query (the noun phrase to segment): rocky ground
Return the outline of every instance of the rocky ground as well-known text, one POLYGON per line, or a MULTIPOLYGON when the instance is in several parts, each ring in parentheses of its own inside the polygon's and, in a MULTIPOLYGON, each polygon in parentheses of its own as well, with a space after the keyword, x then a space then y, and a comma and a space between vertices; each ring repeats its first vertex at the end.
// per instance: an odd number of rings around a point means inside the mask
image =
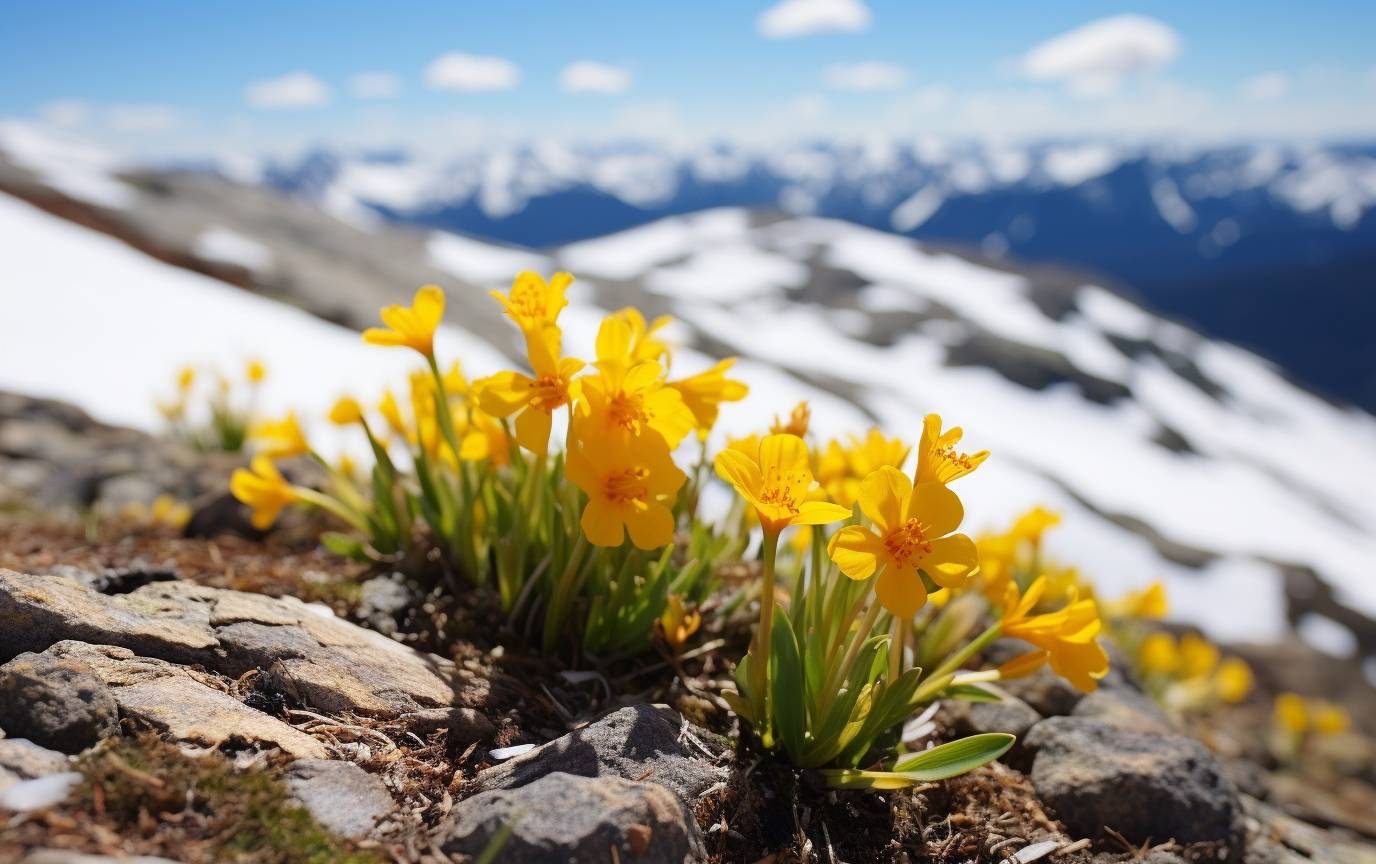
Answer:
MULTIPOLYGON (((1224 724, 1185 730, 1163 714, 1119 667, 1096 693, 1083 697, 1049 674, 1009 683, 1003 703, 946 705, 906 731, 915 746, 974 731, 1013 731, 1020 743, 1000 761, 959 779, 894 793, 838 792, 733 745, 731 721, 711 692, 726 671, 711 651, 678 665, 656 660, 573 672, 521 653, 484 606, 319 552, 304 525, 267 539, 251 537, 222 496, 224 461, 96 423, 64 406, 3 396, 0 453, 0 696, 0 862, 181 861, 360 862, 473 860, 504 836, 499 862, 847 861, 1121 862, 1125 861, 1376 862, 1376 798, 1361 777, 1323 788, 1267 765, 1245 710, 1224 724), (166 491, 197 504, 186 532, 118 516, 119 506, 166 491)), ((1251 649, 1260 683, 1332 665, 1292 647, 1251 649)), ((1370 692, 1357 686, 1348 698, 1356 722, 1371 732, 1370 692)))

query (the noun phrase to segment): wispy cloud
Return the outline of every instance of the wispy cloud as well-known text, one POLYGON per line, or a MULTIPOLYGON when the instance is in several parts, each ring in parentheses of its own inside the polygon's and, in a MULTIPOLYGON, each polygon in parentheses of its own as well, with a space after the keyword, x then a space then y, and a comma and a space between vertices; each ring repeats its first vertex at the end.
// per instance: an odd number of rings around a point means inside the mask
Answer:
POLYGON ((1243 99, 1252 103, 1274 102, 1284 98, 1290 92, 1290 77, 1284 73, 1277 71, 1272 71, 1253 76, 1243 81, 1240 89, 1243 99))
POLYGON ((425 76, 427 84, 433 89, 466 92, 498 91, 513 89, 520 81, 520 71, 517 65, 503 58, 492 56, 473 55, 460 52, 450 52, 438 57, 427 66, 425 76))
POLYGON ((869 10, 861 0, 782 0, 763 12, 757 20, 757 29, 762 36, 773 39, 791 38, 823 33, 863 31, 869 27, 871 20, 869 10))
POLYGON ((564 67, 560 75, 560 86, 564 91, 572 93, 590 93, 611 94, 622 93, 630 88, 632 81, 632 74, 627 68, 599 62, 583 60, 575 62, 564 67))
POLYGON ((367 100, 393 99, 401 93, 401 82, 397 76, 388 72, 363 72, 354 75, 350 80, 350 91, 355 98, 367 100))
POLYGON ((104 122, 112 130, 120 132, 151 133, 167 132, 179 128, 183 123, 183 116, 178 110, 170 106, 161 104, 122 104, 109 106, 104 112, 104 122))
POLYGON ((1127 77, 1138 73, 1165 68, 1175 60, 1180 51, 1181 39, 1175 30, 1158 20, 1136 14, 1123 14, 1096 20, 1036 45, 1020 60, 1023 75, 1033 80, 1063 82, 1077 95, 1088 97, 1103 97, 1116 92, 1127 77))
POLYGON ((42 105, 39 109, 39 117, 45 122, 53 126, 70 129, 82 127, 89 121, 91 112, 88 104, 78 100, 57 100, 42 105))
POLYGON ((275 78, 253 82, 245 89, 245 101, 252 107, 264 109, 293 109, 317 107, 329 103, 332 94, 330 87, 312 74, 302 71, 297 71, 275 78))
POLYGON ((895 64, 880 62, 862 62, 850 64, 832 64, 825 70, 824 79, 827 87, 836 90, 869 92, 898 90, 906 83, 907 71, 902 67, 895 64))

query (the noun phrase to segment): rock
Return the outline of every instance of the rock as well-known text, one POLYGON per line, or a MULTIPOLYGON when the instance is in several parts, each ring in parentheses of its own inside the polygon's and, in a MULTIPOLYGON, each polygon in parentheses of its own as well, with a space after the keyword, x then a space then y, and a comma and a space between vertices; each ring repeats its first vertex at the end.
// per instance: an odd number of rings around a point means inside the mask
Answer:
POLYGON ((1026 677, 1000 682, 999 686, 1007 693, 1023 702, 1043 717, 1065 716, 1071 714, 1084 695, 1062 678, 1045 667, 1026 677))
POLYGON ((1132 842, 1176 840, 1182 843, 1203 842, 1235 843, 1239 837, 1241 807, 1236 790, 1213 754, 1196 740, 1177 736, 1144 734, 1125 730, 1101 720, 1082 717, 1053 717, 1034 726, 1025 743, 1036 752, 1031 774, 1037 792, 1076 835, 1094 836, 1111 827, 1132 842))
POLYGON ((1128 689, 1110 690, 1102 689, 1085 695, 1072 712, 1072 716, 1097 719, 1128 731, 1164 735, 1171 734, 1175 731, 1171 722, 1153 700, 1143 694, 1128 689))
POLYGON ((378 576, 361 583, 359 605, 355 613, 358 619, 379 633, 390 636, 398 632, 398 622, 402 620, 408 611, 415 608, 420 599, 397 573, 390 576, 378 576))
POLYGON ((57 659, 48 655, 24 653, 0 667, 0 726, 10 735, 28 739, 40 745, 69 753, 78 753, 116 730, 118 722, 118 710, 114 699, 105 685, 88 666, 78 661, 57 659))
POLYGON ((76 772, 65 772, 45 776, 29 780, 23 780, 0 789, 0 811, 26 812, 50 807, 61 802, 67 798, 73 787, 83 779, 83 775, 76 772))
POLYGON ((708 759, 689 752, 679 741, 680 726, 668 718, 666 711, 644 704, 620 709, 585 727, 479 773, 471 782, 477 790, 512 789, 524 786, 556 771, 586 777, 613 776, 635 781, 648 781, 666 787, 689 804, 709 787, 725 777, 725 772, 708 759))
POLYGON ((940 716, 962 735, 996 732, 1006 732, 1014 735, 1021 741, 1031 727, 1043 718, 1018 697, 1008 696, 998 702, 972 702, 960 700, 953 700, 943 703, 940 716))
POLYGON ((41 651, 60 640, 125 647, 140 656, 183 665, 198 665, 235 678, 252 669, 273 667, 286 679, 283 686, 314 709, 330 713, 350 712, 386 719, 427 708, 480 705, 486 698, 485 683, 447 661, 415 651, 381 635, 334 617, 326 608, 307 604, 290 597, 276 598, 179 582, 152 582, 124 594, 106 596, 62 575, 41 577, 0 569, 0 661, 23 651, 41 651))
POLYGON ((40 746, 28 740, 17 738, 0 739, 0 790, 21 781, 37 779, 45 776, 67 772, 70 766, 70 760, 66 755, 40 746))
POLYGON ((327 758, 328 750, 314 738, 273 717, 253 709, 204 681, 206 677, 162 660, 136 656, 130 649, 65 641, 50 647, 46 653, 57 659, 77 660, 86 664, 109 689, 123 717, 179 740, 207 747, 231 745, 276 747, 297 758, 327 758))
POLYGON ((306 807, 319 823, 336 834, 357 841, 368 837, 380 823, 395 811, 395 803, 381 779, 352 763, 335 760, 303 759, 290 764, 285 779, 293 797, 306 807))
POLYGON ((510 824, 514 830, 496 859, 508 864, 541 864, 555 861, 573 864, 603 864, 609 860, 647 864, 681 864, 702 859, 703 852, 696 824, 686 806, 664 787, 656 783, 635 782, 612 776, 584 777, 556 771, 518 788, 486 791, 456 804, 443 831, 443 852, 479 855, 498 832, 510 824))
POLYGON ((122 856, 117 858, 100 855, 84 854, 66 850, 50 849, 39 849, 31 852, 18 864, 176 864, 178 863, 161 857, 139 856, 122 856))

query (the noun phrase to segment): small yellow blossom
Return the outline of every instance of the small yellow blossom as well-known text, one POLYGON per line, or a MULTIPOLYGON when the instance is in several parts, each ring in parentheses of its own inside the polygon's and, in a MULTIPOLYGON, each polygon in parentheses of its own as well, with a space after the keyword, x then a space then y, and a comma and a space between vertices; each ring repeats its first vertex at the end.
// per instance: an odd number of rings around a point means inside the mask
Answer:
POLYGON ((336 425, 345 426, 363 421, 363 411, 361 405, 351 397, 346 396, 338 399, 334 404, 329 413, 329 420, 336 425))
POLYGON ((672 324, 673 319, 666 315, 657 317, 653 322, 647 323, 642 313, 634 307, 627 307, 613 313, 613 317, 623 320, 631 329, 631 338, 629 344, 629 364, 647 361, 655 361, 668 368, 671 353, 669 347, 658 334, 662 330, 672 324))
POLYGON ((660 548, 673 541, 675 522, 671 508, 678 491, 687 477, 674 463, 665 443, 656 436, 617 436, 612 439, 597 439, 590 441, 575 428, 567 458, 567 477, 588 495, 588 503, 582 515, 581 526, 587 539, 596 546, 612 547, 621 545, 627 532, 635 546, 642 549, 660 548))
POLYGON ((1236 704, 1246 698, 1254 685, 1254 677, 1250 666, 1244 661, 1235 657, 1228 657, 1221 662, 1214 677, 1215 685, 1218 696, 1225 704, 1236 704))
POLYGON ((754 509, 765 532, 774 534, 791 525, 821 525, 843 520, 852 516, 850 509, 822 500, 808 500, 814 483, 806 444, 800 437, 790 434, 771 434, 761 440, 757 453, 749 455, 735 449, 724 450, 717 454, 714 462, 716 473, 733 487, 754 509))
POLYGON ((1026 512, 1017 519, 1009 533, 1017 540, 1039 545, 1042 537, 1047 530, 1059 524, 1061 519, 1059 514, 1038 506, 1026 512))
POLYGON ((660 628, 666 641, 674 651, 678 651, 699 628, 702 622, 701 613, 696 609, 689 610, 681 595, 671 593, 668 597, 665 609, 659 620, 660 628))
POLYGON ((565 294, 574 277, 565 272, 555 273, 548 282, 539 274, 527 271, 518 274, 508 294, 493 290, 489 294, 503 304, 505 313, 526 333, 537 331, 556 324, 559 314, 568 303, 565 294))
POLYGON ((1347 711, 1339 706, 1324 702, 1311 703, 1311 727, 1315 733, 1322 735, 1335 735, 1346 731, 1350 726, 1350 717, 1347 711))
POLYGON ((1132 591, 1117 599, 1103 604, 1103 610, 1106 617, 1113 619, 1124 618, 1147 619, 1162 619, 1167 615, 1168 607, 1164 585, 1159 581, 1155 581, 1146 588, 1138 591, 1132 591))
POLYGON ((572 398, 573 376, 586 365, 580 359, 560 357, 560 330, 556 327, 547 325, 543 330, 527 332, 528 357, 535 377, 516 371, 503 371, 474 383, 482 410, 495 417, 506 417, 516 413, 515 437, 519 445, 536 455, 547 453, 554 411, 570 403, 572 398))
POLYGON ((445 392, 451 396, 467 396, 470 392, 470 384, 463 372, 459 361, 455 360, 447 371, 443 373, 442 379, 445 392))
POLYGON ((433 337, 443 316, 445 305, 445 294, 438 286, 428 285, 417 290, 410 308, 394 304, 383 308, 379 314, 386 328, 369 328, 363 332, 364 341, 375 345, 409 347, 429 358, 433 358, 433 337))
POLYGON ((269 457, 261 455, 254 458, 251 464, 251 470, 242 468, 236 469, 231 478, 230 489, 234 497, 251 508, 251 524, 260 530, 266 530, 274 523, 282 509, 297 500, 300 496, 278 471, 269 457))
POLYGON ((1035 664, 1034 656, 1048 661, 1055 672, 1084 693, 1097 689, 1097 681, 1107 673, 1109 664, 1107 653, 1096 640, 1102 626, 1093 600, 1072 598, 1065 607, 1055 612, 1036 615, 1031 614, 1045 591, 1046 583, 1039 577, 1022 595, 1014 582, 1006 586, 1001 635, 1026 641, 1039 649, 1019 661, 1028 664, 1035 664))
POLYGON ((854 525, 841 528, 830 540, 828 554, 845 575, 853 579, 866 579, 880 571, 875 587, 878 599, 893 615, 906 620, 916 614, 928 597, 919 571, 924 571, 941 586, 957 590, 978 564, 976 546, 968 536, 954 533, 963 519, 963 508, 957 495, 939 483, 912 484, 906 475, 889 465, 870 474, 863 483, 859 497, 860 508, 873 524, 873 528, 854 525))
POLYGON ((783 421, 776 414, 770 428, 770 434, 788 434, 801 438, 806 437, 809 428, 810 418, 810 407, 807 401, 800 401, 792 410, 787 421, 783 421))
POLYGON ((1141 641, 1138 650, 1139 662, 1145 674, 1166 676, 1173 675, 1180 667, 1180 657, 1174 637, 1168 633, 1159 631, 1150 634, 1141 641))
POLYGON ((1309 726, 1309 718, 1308 709, 1304 699, 1296 693, 1290 692, 1283 692, 1276 697, 1273 707, 1273 714, 1276 724, 1287 731, 1297 735, 1306 732, 1309 726))
POLYGON ((378 409, 392 433, 404 440, 409 440, 412 436, 402 415, 397 400, 391 391, 386 391, 379 403, 378 409))
POLYGON ((1211 674, 1218 665, 1220 657, 1218 648, 1200 636, 1194 633, 1186 633, 1179 641, 1180 664, 1178 673, 1185 678, 1203 678, 1211 674))
POLYGON ((713 428, 718 418, 721 403, 741 401, 749 392, 747 385, 740 381, 726 378, 726 373, 736 361, 736 358, 727 358, 720 361, 708 370, 680 380, 668 382, 668 386, 679 392, 683 401, 693 415, 699 435, 704 437, 713 428))
POLYGON ((918 452, 918 463, 914 481, 918 483, 930 482, 949 483, 971 473, 989 457, 988 450, 967 454, 954 449, 964 434, 960 427, 954 427, 942 433, 942 418, 937 414, 929 414, 925 417, 918 452))
POLYGON ((300 426, 295 413, 289 413, 280 421, 262 421, 253 427, 250 434, 251 439, 260 445, 260 453, 272 459, 281 459, 304 455, 310 451, 308 442, 300 426))
POLYGON ((184 366, 178 371, 177 382, 178 390, 184 394, 190 390, 194 385, 196 377, 196 370, 190 366, 184 366))
POLYGON ((260 384, 267 378, 267 371, 265 366, 260 360, 252 359, 246 365, 245 374, 247 381, 253 384, 260 384))
POLYGON ((165 493, 155 497, 150 510, 150 515, 153 521, 168 525, 181 530, 190 519, 192 514, 191 508, 171 495, 165 493))

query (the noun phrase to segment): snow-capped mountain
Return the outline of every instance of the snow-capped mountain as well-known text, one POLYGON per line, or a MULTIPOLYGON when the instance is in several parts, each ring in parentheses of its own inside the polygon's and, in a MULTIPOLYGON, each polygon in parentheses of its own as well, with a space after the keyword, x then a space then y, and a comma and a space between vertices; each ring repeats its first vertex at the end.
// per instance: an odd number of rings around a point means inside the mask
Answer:
POLYGON ((843 219, 898 234, 970 248, 994 259, 1069 265, 1111 278, 1143 295, 1151 306, 1266 354, 1303 381, 1329 393, 1376 410, 1376 347, 1367 330, 1376 313, 1371 274, 1376 264, 1376 147, 1328 147, 1267 144, 1210 148, 1069 142, 1022 146, 926 141, 899 143, 878 140, 864 144, 823 143, 759 151, 724 145, 678 153, 647 145, 574 147, 553 143, 479 151, 435 161, 398 152, 358 155, 319 150, 291 163, 270 164, 258 172, 263 182, 353 220, 383 219, 451 230, 520 245, 546 247, 595 237, 673 215, 719 206, 743 206, 843 219))
POLYGON ((323 447, 343 446, 322 416, 342 391, 368 397, 401 377, 409 357, 361 344, 356 329, 374 322, 378 305, 404 300, 422 280, 442 283, 451 298, 439 350, 477 376, 520 361, 518 340, 485 293, 521 269, 569 269, 578 279, 563 317, 568 351, 587 357, 600 316, 626 304, 677 318, 674 374, 698 372, 720 356, 739 356, 735 372, 753 388, 749 400, 724 407, 719 436, 757 431, 798 400, 809 400, 818 439, 877 426, 912 440, 929 410, 965 427, 969 445, 994 451, 981 470, 960 482, 970 531, 998 527, 1032 504, 1048 505, 1066 516, 1048 551, 1089 571, 1111 593, 1166 578, 1178 618, 1199 622, 1220 638, 1264 638, 1290 625, 1333 652, 1370 656, 1376 601, 1368 566, 1376 557, 1376 509, 1369 482, 1376 474, 1376 417, 1314 397, 1251 353, 1161 318, 1126 297, 1062 269, 1018 270, 842 220, 721 207, 539 252, 445 232, 349 224, 263 189, 197 173, 113 174, 88 158, 71 167, 50 161, 37 168, 0 158, 0 234, 9 241, 0 272, 0 387, 73 400, 105 420, 155 427, 152 397, 179 363, 261 357, 272 371, 264 410, 299 409, 323 447))

